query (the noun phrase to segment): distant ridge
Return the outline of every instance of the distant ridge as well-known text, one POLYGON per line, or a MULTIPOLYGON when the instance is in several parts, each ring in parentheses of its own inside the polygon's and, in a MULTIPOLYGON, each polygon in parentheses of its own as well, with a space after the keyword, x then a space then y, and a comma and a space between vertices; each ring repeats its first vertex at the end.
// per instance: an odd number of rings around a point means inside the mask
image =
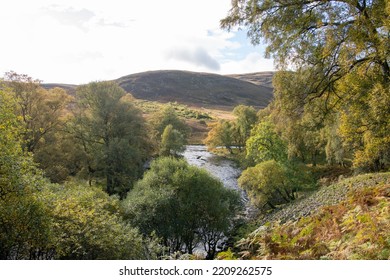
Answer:
POLYGON ((191 106, 209 108, 232 108, 240 104, 255 106, 259 108, 266 107, 272 98, 272 87, 264 86, 232 77, 214 74, 172 70, 162 70, 160 71, 152 71, 134 74, 122 77, 116 80, 120 86, 137 98, 147 100, 165 102, 177 102, 191 106))
MULTIPOLYGON (((150 71, 128 75, 115 80, 124 90, 132 94, 135 98, 152 101, 165 102, 176 102, 196 107, 201 107, 213 109, 231 109, 240 104, 249 105, 258 108, 267 107, 273 96, 272 82, 273 72, 264 72, 244 74, 228 75, 223 75, 185 71, 171 70, 161 70, 159 71, 150 71)), ((47 89, 58 87, 63 88, 73 95, 75 92, 77 85, 55 83, 41 85, 47 89)))
POLYGON ((243 74, 236 74, 228 75, 226 76, 249 82, 259 85, 265 86, 273 89, 272 80, 275 72, 267 71, 269 72, 259 72, 243 74))
POLYGON ((42 84, 42 87, 46 89, 51 89, 57 87, 61 88, 67 91, 68 94, 73 95, 74 95, 77 87, 77 85, 70 84, 52 83, 44 83, 46 84, 42 84))

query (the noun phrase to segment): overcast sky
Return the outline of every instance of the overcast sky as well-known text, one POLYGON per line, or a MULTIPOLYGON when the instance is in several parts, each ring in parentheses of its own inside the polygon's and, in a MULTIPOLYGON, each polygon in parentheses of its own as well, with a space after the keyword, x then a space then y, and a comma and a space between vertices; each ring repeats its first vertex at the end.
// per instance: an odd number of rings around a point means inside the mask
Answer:
POLYGON ((227 32, 220 29, 219 21, 226 16, 230 6, 230 0, 50 0, 11 0, 2 2, 0 6, 0 76, 11 70, 48 82, 56 82, 80 84, 92 81, 114 79, 129 74, 151 70, 175 69, 223 74, 231 74, 273 70, 273 61, 264 59, 264 48, 252 46, 244 31, 227 32))

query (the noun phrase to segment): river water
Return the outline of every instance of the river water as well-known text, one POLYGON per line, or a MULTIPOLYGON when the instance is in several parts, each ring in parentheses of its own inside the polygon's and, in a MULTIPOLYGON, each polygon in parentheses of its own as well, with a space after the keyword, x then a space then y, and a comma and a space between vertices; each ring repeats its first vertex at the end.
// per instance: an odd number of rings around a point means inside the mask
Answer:
POLYGON ((248 218, 254 217, 256 211, 254 207, 251 205, 246 192, 239 187, 237 180, 240 175, 242 171, 238 168, 234 162, 224 158, 216 155, 208 151, 205 145, 188 145, 184 151, 183 156, 189 164, 203 168, 207 170, 211 174, 220 180, 226 188, 233 189, 239 192, 242 200, 245 206, 245 211, 244 215, 248 218))

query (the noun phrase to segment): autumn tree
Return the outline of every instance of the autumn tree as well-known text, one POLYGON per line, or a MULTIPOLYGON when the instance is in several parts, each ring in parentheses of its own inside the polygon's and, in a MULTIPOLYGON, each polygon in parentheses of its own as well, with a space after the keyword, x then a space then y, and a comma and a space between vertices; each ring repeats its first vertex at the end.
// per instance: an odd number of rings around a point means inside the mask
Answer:
POLYGON ((15 113, 19 105, 11 91, 3 83, 0 92, 0 259, 131 259, 155 258, 154 249, 150 248, 147 240, 142 238, 138 231, 123 220, 119 199, 106 193, 97 187, 88 187, 75 183, 56 185, 49 182, 33 161, 32 154, 23 149, 25 124, 22 118, 15 113))
POLYGON ((206 145, 211 148, 215 148, 220 146, 225 147, 232 155, 235 147, 241 152, 245 151, 246 141, 247 141, 250 135, 251 130, 256 123, 257 119, 257 112, 252 106, 239 105, 234 108, 232 113, 236 118, 233 120, 221 120, 216 123, 211 125, 211 129, 208 134, 207 138, 205 140, 206 145))
POLYGON ((268 209, 266 208, 276 209, 277 205, 288 203, 294 200, 298 197, 298 191, 306 190, 311 188, 313 181, 309 173, 307 173, 304 166, 294 165, 277 162, 274 160, 268 160, 260 163, 253 167, 250 167, 243 172, 238 181, 240 187, 247 191, 252 203, 260 209, 268 209))
POLYGON ((290 63, 298 67, 309 65, 313 66, 312 71, 313 76, 321 75, 324 79, 313 79, 309 85, 311 96, 326 94, 335 82, 357 68, 377 68, 377 74, 381 76, 383 82, 388 83, 390 75, 389 60, 389 40, 388 35, 390 24, 388 20, 389 14, 389 2, 384 0, 372 1, 329 0, 325 1, 313 0, 299 0, 294 2, 273 0, 269 1, 259 0, 255 1, 247 0, 232 1, 232 7, 227 17, 222 20, 221 24, 223 28, 230 29, 237 25, 244 26, 248 29, 248 34, 253 44, 259 44, 264 39, 267 44, 266 55, 274 57, 280 66, 290 63))
MULTIPOLYGON (((387 169, 389 159, 388 151, 389 144, 389 124, 388 120, 389 108, 390 68, 390 40, 388 35, 390 31, 390 24, 389 20, 390 10, 388 1, 351 1, 347 0, 337 1, 330 0, 324 1, 262 1, 237 0, 232 2, 232 8, 226 18, 221 21, 222 27, 230 29, 237 25, 246 27, 253 43, 257 44, 263 39, 267 44, 266 55, 274 58, 280 69, 292 68, 296 74, 289 80, 285 78, 284 86, 286 98, 292 103, 286 110, 299 112, 314 111, 321 119, 341 111, 340 127, 335 130, 352 151, 355 157, 354 164, 356 168, 366 162, 370 163, 365 167, 371 170, 387 169)), ((287 72, 282 72, 285 77, 291 75, 287 72)))
POLYGON ((16 114, 22 117, 24 128, 23 134, 27 151, 32 152, 36 151, 42 143, 43 138, 49 134, 54 133, 59 130, 67 114, 66 108, 72 98, 62 88, 55 88, 47 90, 41 87, 39 80, 30 77, 24 74, 18 74, 14 72, 7 72, 5 75, 5 81, 7 86, 11 89, 17 103, 16 114))
POLYGON ((22 121, 22 125, 23 147, 29 152, 33 152, 34 161, 38 163, 40 168, 44 170, 46 176, 53 182, 63 182, 70 175, 75 175, 79 168, 76 151, 71 151, 70 147, 76 148, 73 140, 64 132, 64 126, 70 117, 69 106, 73 99, 66 91, 60 88, 54 88, 47 90, 40 85, 40 81, 23 74, 18 74, 14 72, 7 72, 5 75, 5 85, 11 90, 10 94, 13 96, 16 103, 15 114, 19 116, 22 121))
POLYGON ((140 111, 131 102, 131 96, 127 94, 123 89, 113 82, 93 82, 89 84, 81 86, 77 89, 76 96, 76 107, 74 111, 74 120, 69 127, 69 130, 77 140, 81 147, 85 159, 83 165, 85 174, 87 174, 90 180, 95 179, 103 179, 107 193, 111 195, 116 193, 123 196, 131 187, 134 181, 142 174, 144 162, 148 159, 150 152, 150 146, 148 136, 148 132, 140 111))
POLYGON ((233 155, 233 149, 236 144, 235 138, 236 139, 235 135, 237 132, 236 126, 233 122, 225 120, 221 120, 216 123, 211 125, 211 129, 209 132, 207 137, 204 142, 207 146, 211 148, 224 147, 233 155))

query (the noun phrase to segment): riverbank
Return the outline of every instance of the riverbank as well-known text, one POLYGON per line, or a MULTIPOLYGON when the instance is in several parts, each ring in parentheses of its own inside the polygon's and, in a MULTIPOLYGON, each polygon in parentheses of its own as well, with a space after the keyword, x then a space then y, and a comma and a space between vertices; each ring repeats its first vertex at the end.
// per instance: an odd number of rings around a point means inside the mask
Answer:
POLYGON ((263 216, 258 221, 261 226, 241 240, 236 245, 236 250, 242 259, 390 259, 390 172, 361 175, 341 180, 333 185, 321 188, 317 191, 283 208, 263 216))
POLYGON ((335 205, 346 199, 348 193, 369 186, 375 186, 381 183, 390 184, 390 172, 386 173, 378 173, 359 175, 354 177, 343 179, 332 185, 320 187, 317 191, 312 192, 297 200, 273 211, 263 215, 258 218, 258 224, 262 225, 269 222, 277 222, 284 223, 288 221, 296 221, 301 218, 317 212, 322 207, 335 205))

